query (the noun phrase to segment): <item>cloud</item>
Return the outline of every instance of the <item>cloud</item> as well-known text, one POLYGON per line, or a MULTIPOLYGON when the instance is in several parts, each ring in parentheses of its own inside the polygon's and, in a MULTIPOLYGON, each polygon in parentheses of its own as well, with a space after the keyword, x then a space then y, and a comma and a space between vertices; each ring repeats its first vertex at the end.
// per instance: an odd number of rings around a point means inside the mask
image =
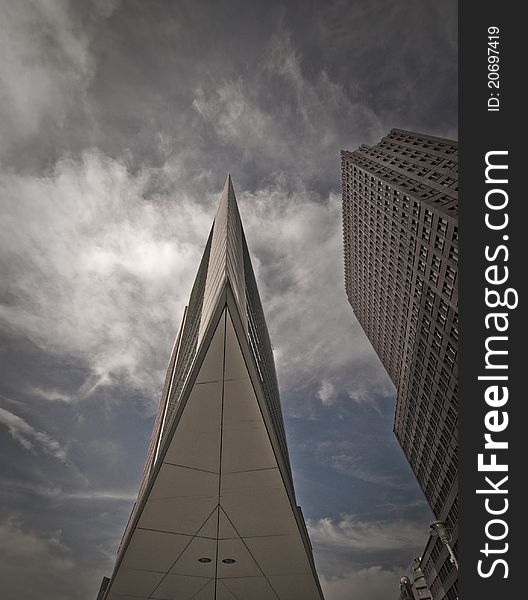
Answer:
MULTIPOLYGON (((342 81, 348 95, 353 98, 366 100, 373 113, 378 116, 383 131, 394 126, 446 137, 457 137, 456 122, 453 118, 457 109, 457 2, 436 3, 412 0, 404 4, 381 0, 346 2, 339 1, 325 2, 316 21, 313 44, 325 50, 325 62, 335 80, 342 81), (415 32, 413 36, 406 35, 410 30, 415 32), (429 75, 433 72, 437 73, 434 79, 429 75)), ((372 131, 374 138, 365 137, 361 143, 369 143, 377 138, 379 132, 372 131)))
POLYGON ((119 0, 92 0, 83 4, 72 0, 27 0, 23 2, 4 2, 0 3, 0 89, 0 165, 13 169, 37 171, 48 167, 65 152, 78 152, 97 139, 99 126, 91 97, 91 88, 96 78, 98 66, 97 54, 100 49, 96 44, 95 33, 119 6, 119 0))
MULTIPOLYGON (((333 193, 322 201, 317 195, 307 190, 288 193, 278 185, 254 193, 242 192, 239 203, 273 345, 281 389, 309 392, 320 402, 328 401, 330 385, 347 400, 371 401, 376 397, 392 395, 393 387, 362 331, 358 326, 345 294, 342 249, 341 199, 333 193), (326 382, 324 396, 319 393, 322 381, 326 382)), ((303 403, 288 408, 293 413, 309 410, 311 400, 305 394, 303 403)))
POLYGON ((300 55, 286 30, 273 34, 266 47, 258 67, 238 78, 218 78, 196 88, 192 106, 214 132, 221 144, 229 147, 248 169, 260 172, 265 164, 264 181, 279 180, 290 185, 323 178, 328 190, 328 174, 338 174, 339 152, 343 130, 355 125, 356 136, 367 130, 370 135, 382 135, 383 131, 378 117, 366 104, 358 100, 351 101, 341 84, 333 80, 324 69, 316 77, 309 79, 302 72, 300 55))
POLYGON ((69 502, 73 500, 86 501, 113 501, 129 503, 133 503, 137 497, 137 490, 132 491, 119 489, 102 489, 94 488, 92 484, 89 489, 80 488, 67 490, 57 485, 50 486, 48 482, 21 481, 13 479, 1 478, 2 488, 10 493, 14 490, 26 494, 38 496, 59 502, 69 502))
MULTIPOLYGON (((87 152, 79 160, 65 159, 59 161, 51 174, 39 176, 0 175, 0 187, 4 218, 0 226, 4 296, 0 308, 0 323, 14 334, 26 336, 44 350, 83 360, 93 375, 78 392, 75 399, 88 396, 98 385, 122 382, 151 394, 160 387, 172 339, 176 332, 211 222, 211 217, 201 204, 177 191, 169 198, 155 194, 147 198, 154 173, 130 174, 123 164, 94 152, 87 152)), ((39 390, 42 397, 65 400, 59 389, 52 394, 39 390)))
MULTIPOLYGON (((111 0, 30 0, 0 4, 0 289, 0 332, 9 339, 9 363, 25 375, 18 400, 0 415, 4 434, 32 452, 24 464, 12 462, 13 442, 4 458, 11 483, 1 486, 4 504, 24 511, 24 524, 12 519, 0 525, 0 549, 7 558, 0 569, 5 597, 71 599, 95 598, 100 576, 89 566, 103 557, 109 573, 144 457, 148 416, 125 403, 147 398, 150 411, 157 402, 172 342, 179 326, 227 171, 232 173, 275 353, 284 414, 308 418, 318 433, 306 436, 306 421, 293 419, 300 432, 291 447, 293 458, 301 449, 309 467, 297 474, 301 482, 312 466, 322 474, 318 487, 336 489, 334 512, 357 510, 361 517, 330 515, 327 495, 308 503, 306 514, 327 515, 312 522, 317 540, 314 545, 327 600, 340 600, 351 596, 379 600, 397 595, 398 561, 412 545, 407 521, 368 521, 371 508, 378 518, 389 497, 391 514, 403 514, 402 497, 414 499, 420 491, 400 493, 397 468, 406 460, 381 442, 393 434, 382 410, 374 419, 376 402, 393 400, 394 389, 352 313, 344 293, 338 149, 376 141, 394 125, 448 136, 456 131, 456 2, 441 8, 417 0, 409 4, 324 2, 316 7, 318 18, 294 3, 251 3, 251 8, 198 2, 185 11, 179 3, 124 3, 111 0), (68 432, 68 461, 60 458, 64 448, 46 432, 68 432), (333 438, 352 442, 322 449, 313 441, 333 438), (53 530, 64 527, 71 551, 53 530), (388 538, 401 539, 404 551, 388 538), (83 399, 106 400, 104 406, 83 399)), ((7 394, 18 385, 14 376, 2 382, 7 394)))
POLYGON ((326 380, 322 380, 320 387, 318 391, 318 395, 322 403, 327 406, 333 404, 335 397, 335 390, 334 386, 330 381, 326 380))
POLYGON ((352 598, 374 600, 386 600, 389 598, 396 598, 399 590, 399 579, 401 575, 401 570, 397 567, 390 569, 383 568, 380 566, 372 566, 370 567, 348 572, 338 576, 329 576, 321 575, 320 580, 326 600, 349 600, 352 598))
POLYGON ((0 52, 2 59, 0 66, 0 127, 2 142, 0 150, 11 137, 20 136, 24 139, 37 134, 47 120, 59 127, 64 123, 70 112, 76 108, 75 101, 80 99, 94 70, 86 34, 72 18, 69 3, 65 0, 31 0, 27 2, 3 2, 0 6, 0 52))
POLYGON ((28 388, 28 393, 51 402, 60 402, 69 403, 73 401, 72 396, 65 394, 60 391, 55 389, 51 389, 47 390, 42 388, 35 387, 28 388))
POLYGON ((275 127, 271 114, 267 114, 258 107, 250 87, 241 79, 222 82, 217 89, 211 90, 208 95, 202 87, 196 90, 192 106, 199 114, 214 126, 219 136, 225 140, 251 148, 261 147, 263 142, 274 137, 269 135, 275 127))
POLYGON ((35 445, 46 453, 51 455, 63 462, 66 462, 66 452, 59 442, 47 434, 43 432, 38 431, 23 419, 13 413, 0 407, 0 422, 7 427, 11 437, 27 450, 31 451, 35 451, 35 445))
MULTIPOLYGON (((313 458, 317 463, 349 477, 390 489, 403 492, 408 491, 416 485, 414 481, 408 479, 409 469, 401 470, 401 462, 388 460, 387 453, 391 447, 400 454, 401 450, 392 438, 388 444, 385 436, 389 433, 387 426, 387 432, 372 432, 368 430, 373 422, 372 418, 360 423, 357 430, 352 433, 354 440, 340 435, 328 440, 328 435, 313 445, 313 458)), ((378 427, 383 424, 384 428, 388 423, 377 421, 378 427)))
POLYGON ((357 550, 364 552, 383 552, 395 550, 416 551, 423 547, 427 532, 413 521, 398 520, 394 521, 363 521, 350 515, 344 515, 338 519, 327 517, 312 521, 308 521, 307 526, 313 543, 323 547, 344 551, 357 550))
POLYGON ((2 594, 7 598, 22 598, 26 600, 40 600, 44 598, 52 598, 56 600, 83 600, 96 595, 97 573, 77 563, 69 550, 60 539, 60 531, 50 535, 45 535, 26 530, 21 522, 13 517, 0 524, 0 553, 3 557, 0 566, 0 579, 2 583, 2 594))
POLYGON ((328 456, 323 458, 323 462, 327 462, 331 467, 344 474, 354 477, 363 481, 394 488, 408 488, 409 484, 406 480, 403 485, 401 480, 392 473, 380 472, 376 469, 368 469, 365 464, 365 450, 358 448, 356 452, 352 454, 350 452, 351 448, 349 446, 348 451, 342 452, 335 452, 328 456))
POLYGON ((333 79, 325 68, 308 78, 302 64, 303 58, 293 42, 290 34, 285 30, 272 37, 266 63, 267 72, 281 79, 282 84, 289 88, 288 107, 282 107, 282 114, 288 115, 291 127, 296 121, 301 126, 305 135, 309 135, 319 148, 326 146, 331 149, 339 146, 337 139, 339 135, 339 122, 356 122, 359 128, 372 130, 374 136, 383 133, 381 122, 378 117, 367 104, 348 96, 342 83, 333 79))
MULTIPOLYGON (((125 384, 146 394, 156 403, 173 337, 176 333, 212 220, 219 193, 213 189, 201 197, 178 185, 183 176, 176 155, 160 169, 149 168, 131 174, 122 162, 88 151, 79 159, 61 159, 50 174, 29 176, 6 173, 0 176, 0 189, 4 212, 0 243, 4 293, 0 307, 0 325, 17 335, 23 335, 46 351, 81 360, 92 374, 74 394, 34 386, 36 395, 54 401, 76 401, 90 396, 101 385, 125 384)), ((308 192, 288 192, 278 186, 239 194, 239 202, 275 347, 282 385, 300 389, 325 379, 327 403, 330 385, 356 399, 363 399, 363 388, 389 394, 391 387, 364 337, 354 331, 354 318, 345 298, 342 275, 340 198, 332 194, 324 203, 308 192), (365 368, 351 377, 347 368, 355 358, 363 361, 365 368)))
POLYGON ((61 495, 61 499, 68 500, 105 501, 115 501, 129 503, 133 503, 137 498, 137 491, 129 492, 118 490, 112 490, 108 489, 106 490, 91 490, 77 491, 69 493, 64 493, 61 495))

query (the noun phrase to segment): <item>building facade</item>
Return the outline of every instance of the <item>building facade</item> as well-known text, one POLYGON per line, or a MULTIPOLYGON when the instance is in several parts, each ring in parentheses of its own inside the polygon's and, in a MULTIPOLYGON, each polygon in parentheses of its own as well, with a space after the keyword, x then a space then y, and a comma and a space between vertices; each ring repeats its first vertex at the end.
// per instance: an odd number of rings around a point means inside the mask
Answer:
MULTIPOLYGON (((352 152, 342 150, 341 163, 345 273, 346 293, 356 316, 397 389, 397 399, 394 432, 437 519, 445 522, 451 533, 451 543, 456 553, 457 531, 457 461, 458 385, 457 381, 458 325, 457 265, 458 261, 458 145, 455 141, 394 129, 375 146, 364 145, 352 152)), ((436 538, 430 538, 420 565, 434 599, 457 599, 457 575, 444 544, 436 538)))
POLYGON ((425 577, 421 569, 422 557, 416 557, 413 560, 407 571, 407 573, 400 578, 400 596, 399 600, 432 600, 432 597, 427 585, 425 577))
POLYGON ((102 582, 97 600, 153 599, 162 600, 323 600, 305 522, 295 497, 271 344, 230 177, 228 177, 171 356, 138 496, 118 550, 113 575, 102 582))

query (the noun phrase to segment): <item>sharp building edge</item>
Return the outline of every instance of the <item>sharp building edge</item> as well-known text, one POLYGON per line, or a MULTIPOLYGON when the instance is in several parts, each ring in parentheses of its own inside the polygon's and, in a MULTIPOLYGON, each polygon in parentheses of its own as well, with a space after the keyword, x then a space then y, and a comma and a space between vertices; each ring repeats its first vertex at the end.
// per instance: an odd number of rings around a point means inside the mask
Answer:
MULTIPOLYGON (((354 151, 341 151, 341 166, 345 283, 347 296, 357 318, 397 389, 397 399, 394 432, 436 518, 444 522, 451 534, 451 546, 457 551, 458 525, 457 479, 458 421, 458 145, 456 141, 398 129, 394 129, 374 146, 364 145, 354 151)), ((449 559, 448 548, 436 537, 431 537, 416 568, 425 575, 426 587, 420 574, 415 598, 457 599, 457 570, 449 559)))
POLYGON ((97 600, 237 600, 321 600, 323 596, 314 564, 312 549, 301 510, 296 503, 271 344, 231 180, 228 176, 215 218, 172 352, 138 496, 121 542, 112 576, 103 579, 97 600))

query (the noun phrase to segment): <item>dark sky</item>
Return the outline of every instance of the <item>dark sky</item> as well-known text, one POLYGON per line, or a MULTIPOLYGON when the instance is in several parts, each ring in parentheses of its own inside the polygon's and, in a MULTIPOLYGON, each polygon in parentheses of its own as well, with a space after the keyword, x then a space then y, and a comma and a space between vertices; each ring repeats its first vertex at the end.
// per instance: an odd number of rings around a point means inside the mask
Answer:
POLYGON ((0 0, 0 444, 0 577, 4 597, 22 600, 94 600, 102 576, 111 572, 118 543, 135 498, 168 358, 227 173, 231 171, 274 347, 298 500, 308 521, 316 560, 327 600, 385 600, 397 594, 399 576, 425 544, 431 515, 392 431, 395 391, 347 303, 344 291, 340 203, 339 150, 377 141, 393 127, 457 138, 457 2, 450 0, 251 1, 71 0, 0 0))

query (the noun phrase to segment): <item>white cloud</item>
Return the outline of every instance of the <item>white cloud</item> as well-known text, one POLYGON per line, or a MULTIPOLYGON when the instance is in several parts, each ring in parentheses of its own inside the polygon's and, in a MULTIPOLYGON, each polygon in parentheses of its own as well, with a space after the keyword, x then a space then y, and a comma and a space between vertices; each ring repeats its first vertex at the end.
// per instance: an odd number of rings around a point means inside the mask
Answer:
POLYGON ((65 394, 58 390, 54 389, 45 389, 37 387, 28 387, 28 393, 51 402, 57 402, 70 403, 73 399, 71 395, 65 394))
POLYGON ((318 391, 318 395, 321 401, 324 405, 328 406, 334 403, 335 399, 335 390, 334 386, 331 381, 326 380, 322 380, 318 391))
POLYGON ((221 83, 217 89, 206 92, 203 88, 198 88, 195 93, 195 97, 192 104, 193 108, 207 120, 213 124, 219 136, 224 139, 241 145, 247 149, 261 147, 267 138, 271 138, 276 127, 271 114, 267 114, 259 108, 246 83, 241 80, 232 80, 221 83))
POLYGON ((50 119, 60 126, 70 110, 80 101, 94 69, 86 35, 72 20, 68 0, 31 0, 24 2, 1 2, 0 7, 0 56, 0 120, 3 137, 14 132, 23 138, 36 134, 44 119, 50 119))
POLYGON ((132 504, 137 498, 137 491, 133 492, 129 492, 118 490, 105 489, 103 490, 87 490, 61 494, 61 499, 68 500, 105 501, 111 501, 126 502, 132 504))
POLYGON ((0 579, 2 583, 2 595, 6 598, 22 598, 26 600, 40 600, 44 598, 52 598, 56 600, 84 600, 97 594, 98 574, 77 563, 69 550, 60 539, 60 532, 48 536, 25 530, 20 522, 12 518, 0 524, 0 553, 2 557, 0 564, 0 579))
POLYGON ((13 493, 32 496, 38 496, 53 501, 57 504, 66 503, 71 504, 71 501, 95 502, 100 501, 104 502, 113 501, 132 504, 137 498, 137 490, 132 490, 105 488, 94 488, 92 484, 85 484, 90 487, 65 490, 57 485, 51 485, 48 483, 39 483, 28 480, 17 480, 2 477, 0 480, 1 485, 0 490, 0 495, 12 495, 13 493))
MULTIPOLYGON (((64 418, 72 403, 90 395, 99 385, 116 384, 145 392, 156 402, 170 350, 211 223, 222 182, 216 179, 223 166, 242 169, 252 193, 236 188, 276 356, 285 412, 298 413, 335 405, 340 399, 369 402, 373 396, 393 394, 393 387, 357 325, 345 297, 343 282, 340 198, 325 191, 339 186, 339 146, 353 147, 387 133, 376 114, 361 102, 375 105, 381 88, 390 108, 379 111, 386 124, 402 118, 400 98, 419 97, 406 77, 394 78, 399 52, 386 74, 375 61, 375 85, 364 87, 353 80, 358 67, 368 68, 369 27, 356 28, 364 37, 352 36, 338 2, 327 42, 336 38, 336 27, 351 46, 325 44, 324 63, 339 68, 334 51, 357 63, 339 83, 323 71, 311 71, 284 32, 271 38, 267 48, 252 44, 261 61, 243 57, 249 67, 233 78, 233 62, 223 46, 213 48, 214 59, 200 53, 211 44, 195 46, 183 36, 180 44, 156 45, 168 36, 151 36, 151 23, 161 23, 173 32, 186 23, 169 11, 165 20, 143 10, 140 24, 125 11, 107 27, 98 27, 97 18, 111 15, 118 0, 93 0, 87 4, 63 0, 31 0, 0 3, 0 162, 6 157, 10 169, 0 176, 0 328, 57 355, 68 365, 82 363, 92 375, 72 394, 35 379, 32 395, 55 403, 47 418, 64 418), (169 161, 161 168, 130 172, 116 154, 122 150, 135 165, 156 164, 156 152, 169 161), (91 150, 53 162, 64 147, 72 152, 96 143, 115 158, 91 150), (391 98, 394 81, 405 81, 412 93, 391 98), (303 400, 294 406, 287 392, 296 392, 303 400), (387 85, 379 85, 381 71, 387 85)), ((0 525, 2 593, 11 598, 94 598, 99 578, 73 559, 57 537, 26 532, 16 521, 0 525)), ((350 572, 341 577, 322 576, 327 600, 356 597, 383 600, 397 595, 397 574, 379 567, 350 572)), ((340 556, 348 548, 361 553, 370 540, 384 551, 393 544, 371 522, 330 518, 313 523, 321 539, 340 556)), ((129 502, 135 497, 125 489, 60 487, 44 466, 41 475, 49 484, 34 492, 55 500, 57 506, 103 500, 129 502)), ((58 442, 10 412, 2 421, 20 445, 60 456, 58 442)), ((332 453, 333 467, 369 481, 376 477, 344 450, 332 453)), ((128 470, 121 457, 98 439, 101 460, 128 470)), ((90 523, 81 509, 74 523, 90 523)), ((86 543, 76 558, 89 551, 86 543)), ((60 509, 53 518, 65 519, 60 509)), ((390 485, 390 474, 380 480, 390 485)), ((72 539, 76 524, 69 524, 72 539)), ((379 557, 368 554, 374 565, 379 557)))
POLYGON ((396 488, 408 487, 408 483, 403 484, 391 473, 375 471, 371 469, 366 468, 364 452, 360 455, 358 452, 351 454, 350 449, 346 452, 334 453, 327 457, 327 461, 330 466, 340 472, 345 474, 367 482, 374 483, 389 487, 396 488))
POLYGON ((64 462, 66 461, 66 452, 59 442, 46 433, 37 430, 23 419, 13 413, 0 407, 0 422, 7 427, 11 437, 27 450, 34 451, 36 445, 38 448, 64 462))
MULTIPOLYGON (((51 174, 32 176, 7 173, 0 175, 0 194, 4 217, 0 226, 4 300, 0 307, 0 326, 23 335, 47 351, 78 359, 89 367, 92 374, 78 391, 68 396, 62 390, 35 388, 36 395, 54 401, 81 400, 99 386, 118 382, 144 391, 156 401, 173 338, 176 334, 212 221, 219 192, 210 192, 200 199, 178 184, 184 176, 176 156, 161 169, 147 169, 131 174, 121 162, 89 151, 78 160, 62 159, 51 174), (151 189, 163 190, 151 195, 151 189)), ((333 194, 324 203, 306 192, 287 192, 279 187, 239 193, 239 201, 276 354, 282 387, 299 388, 325 380, 352 398, 360 398, 363 387, 380 394, 390 393, 390 383, 374 357, 366 339, 354 329, 354 317, 346 300, 343 286, 340 199, 333 194), (351 373, 350 364, 358 359, 365 368, 351 373)), ((328 383, 323 398, 330 400, 328 383)))
POLYGON ((356 122, 360 128, 371 128, 382 134, 383 130, 380 120, 367 104, 351 101, 341 84, 332 80, 324 69, 319 71, 318 75, 311 80, 304 76, 302 68, 302 58, 293 44, 290 37, 286 32, 272 36, 266 63, 266 67, 269 72, 280 77, 292 94, 291 103, 291 116, 295 116, 303 125, 305 133, 318 140, 318 146, 325 146, 338 149, 339 129, 339 121, 356 122))
MULTIPOLYGON (((45 350, 80 359, 91 368, 93 375, 75 397, 87 396, 97 385, 119 381, 149 392, 160 388, 172 338, 176 333, 211 223, 211 215, 195 200, 178 191, 177 180, 171 198, 145 197, 152 173, 129 174, 123 164, 94 153, 86 153, 79 161, 62 159, 51 175, 27 176, 5 173, 0 179, 0 190, 4 217, 0 226, 4 276, 3 283, 9 300, 0 305, 0 322, 15 333, 24 335, 45 350)), ((61 392, 50 394, 41 390, 40 395, 48 398, 63 399, 61 392)))
POLYGON ((266 165, 269 179, 283 180, 298 183, 320 175, 335 172, 337 178, 342 130, 353 122, 357 130, 381 137, 384 132, 379 118, 365 103, 350 100, 341 84, 337 83, 323 70, 310 80, 304 76, 301 67, 301 58, 285 31, 271 37, 258 68, 243 78, 222 78, 196 88, 192 105, 224 144, 230 144, 247 159, 266 165), (280 102, 271 97, 270 90, 280 88, 280 102))
POLYGON ((350 515, 344 515, 338 519, 327 517, 314 521, 308 521, 307 526, 313 543, 320 546, 344 551, 353 550, 359 550, 363 552, 376 552, 396 550, 418 550, 423 547, 427 532, 413 521, 398 520, 394 521, 363 521, 350 515))
MULTIPOLYGON (((301 390, 311 384, 320 390, 322 381, 331 382, 335 392, 358 401, 370 400, 375 396, 387 396, 393 393, 393 387, 362 331, 358 326, 345 294, 342 248, 341 199, 332 193, 324 202, 307 191, 286 192, 278 186, 251 194, 240 193, 240 205, 242 216, 273 343, 281 388, 289 390, 301 390)), ((318 401, 330 400, 328 382, 322 395, 318 393, 318 401)), ((290 407, 290 410, 308 410, 309 402, 305 402, 306 406, 290 407)))
MULTIPOLYGON (((73 395, 37 386, 33 393, 49 401, 74 401, 90 396, 97 387, 118 382, 144 391, 156 402, 173 338, 177 330, 211 223, 222 182, 215 182, 217 190, 211 190, 210 175, 204 168, 194 191, 185 164, 189 148, 177 148, 162 168, 129 172, 123 162, 89 150, 80 157, 59 159, 52 171, 39 175, 0 173, 0 201, 4 218, 0 225, 4 300, 0 307, 0 326, 27 337, 44 350, 79 360, 89 367, 91 375, 73 395)), ((301 75, 300 60, 286 34, 270 40, 258 79, 223 80, 217 85, 196 89, 193 107, 214 128, 219 137, 243 151, 244 155, 261 158, 275 184, 238 196, 277 357, 281 388, 301 390, 316 385, 314 401, 330 404, 337 400, 337 394, 360 401, 392 393, 391 385, 361 332, 344 297, 340 199, 335 193, 324 199, 306 189, 301 180, 318 169, 321 157, 337 165, 337 114, 350 123, 364 109, 351 105, 342 90, 323 74, 312 83, 301 75), (261 92, 268 77, 279 78, 292 98, 282 107, 264 105, 261 92), (363 368, 350 370, 353 360, 363 368)), ((93 70, 88 38, 76 35, 66 1, 31 3, 27 9, 6 9, 15 29, 24 37, 37 20, 34 39, 26 50, 13 50, 12 64, 28 59, 29 69, 40 69, 40 55, 46 63, 44 92, 25 94, 42 101, 39 106, 19 109, 35 114, 34 133, 48 110, 60 110, 60 100, 47 97, 46 88, 61 90, 61 97, 78 97, 93 70), (56 61, 46 59, 48 32, 58 45, 56 61), (79 78, 61 83, 59 74, 76 72, 79 78)), ((7 90, 16 95, 16 82, 10 71, 2 76, 7 90)), ((115 10, 115 3, 98 2, 100 16, 115 10)), ((312 411, 311 398, 305 406, 287 407, 291 412, 312 411)), ((22 113, 5 121, 26 120, 22 113)))
POLYGON ((401 575, 401 571, 397 568, 385 569, 380 566, 372 566, 367 568, 351 571, 342 575, 329 577, 330 576, 321 575, 320 579, 324 594, 326 600, 386 600, 390 598, 397 598, 399 587, 399 579, 401 575))
POLYGON ((333 469, 341 473, 363 481, 380 485, 386 487, 401 490, 409 489, 412 484, 399 473, 395 473, 385 465, 386 461, 379 461, 380 453, 386 452, 385 448, 376 447, 376 438, 373 434, 369 434, 370 438, 367 442, 363 441, 347 439, 332 439, 319 442, 314 448, 314 456, 320 464, 333 469))

